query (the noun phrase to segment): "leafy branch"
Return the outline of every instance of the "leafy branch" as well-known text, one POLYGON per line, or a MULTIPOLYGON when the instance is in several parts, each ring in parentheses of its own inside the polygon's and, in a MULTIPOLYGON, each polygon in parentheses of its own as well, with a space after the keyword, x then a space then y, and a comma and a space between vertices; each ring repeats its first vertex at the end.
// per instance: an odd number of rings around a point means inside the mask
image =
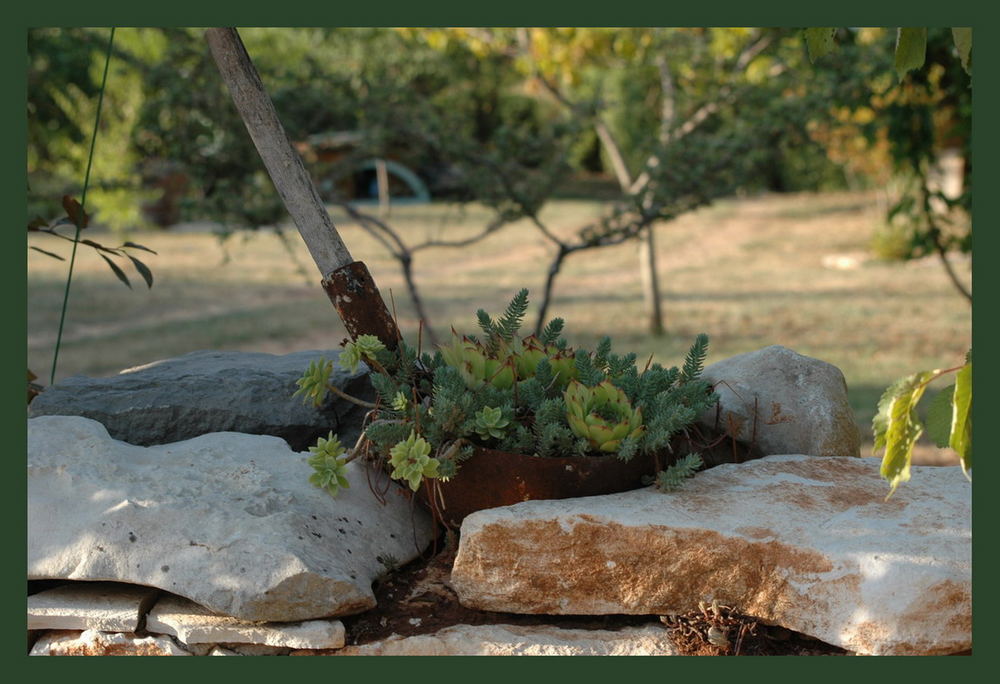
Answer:
MULTIPOLYGON (((40 217, 36 217, 27 224, 27 231, 49 234, 71 243, 82 244, 92 248, 107 264, 117 278, 131 289, 131 282, 122 268, 107 256, 128 259, 150 289, 153 283, 153 274, 146 264, 132 254, 127 250, 139 250, 155 254, 154 250, 129 240, 116 247, 109 247, 90 239, 82 239, 65 235, 57 231, 60 227, 69 225, 83 229, 88 227, 90 218, 76 199, 67 195, 61 200, 67 215, 50 224, 40 217)), ((29 248, 53 258, 64 261, 64 257, 31 244, 29 248)))
POLYGON ((926 428, 917 417, 916 408, 930 382, 949 373, 956 373, 956 382, 941 392, 932 402, 929 408, 926 425, 929 435, 939 447, 951 446, 959 456, 963 472, 971 481, 972 455, 972 362, 970 349, 964 365, 941 370, 924 371, 899 379, 886 390, 879 401, 877 413, 873 419, 874 451, 885 450, 880 471, 882 476, 891 484, 887 499, 893 494, 899 484, 909 480, 913 446, 926 428))

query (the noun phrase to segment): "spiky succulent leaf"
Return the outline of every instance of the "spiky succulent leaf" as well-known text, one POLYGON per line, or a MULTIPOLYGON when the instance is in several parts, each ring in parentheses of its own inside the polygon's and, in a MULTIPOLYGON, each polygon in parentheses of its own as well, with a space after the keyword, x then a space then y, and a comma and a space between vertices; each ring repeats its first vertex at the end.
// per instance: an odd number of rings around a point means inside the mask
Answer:
POLYGON ((698 453, 692 453, 680 459, 665 470, 658 473, 655 482, 656 489, 662 492, 675 491, 680 488, 686 479, 694 476, 703 465, 703 461, 698 453))
POLYGON ((564 320, 558 317, 551 320, 544 328, 540 336, 541 342, 545 345, 555 344, 559 338, 564 326, 564 320))
POLYGON ((704 362, 707 356, 709 340, 708 336, 704 333, 700 333, 687 353, 681 374, 680 382, 683 384, 697 379, 700 375, 704 367, 704 362))

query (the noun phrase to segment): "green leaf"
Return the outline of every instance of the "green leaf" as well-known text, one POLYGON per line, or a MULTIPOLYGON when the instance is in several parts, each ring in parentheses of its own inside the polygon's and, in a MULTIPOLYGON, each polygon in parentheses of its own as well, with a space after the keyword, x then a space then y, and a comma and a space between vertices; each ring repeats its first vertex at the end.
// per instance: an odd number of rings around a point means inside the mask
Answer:
POLYGON ((158 254, 154 250, 134 242, 128 241, 121 246, 128 247, 143 250, 154 254, 158 254))
POLYGON ((65 259, 57 254, 48 251, 35 246, 30 246, 30 249, 32 249, 42 253, 48 256, 64 261, 65 259))
POLYGON ((876 450, 882 444, 886 449, 880 469, 881 474, 890 484, 890 491, 886 498, 892 495, 899 484, 910 479, 910 465, 913 447, 923 430, 917 417, 915 408, 926 388, 926 383, 936 376, 934 371, 926 371, 906 377, 889 388, 880 403, 880 416, 883 412, 883 403, 888 399, 885 414, 885 431, 880 440, 876 430, 876 450))
POLYGON ((87 239, 83 239, 79 242, 89 246, 100 251, 118 255, 120 251, 110 248, 106 247, 92 240, 87 239))
POLYGON ((971 76, 971 59, 972 37, 972 27, 953 27, 952 32, 956 48, 957 48, 961 61, 964 70, 971 76))
POLYGON ((831 52, 835 48, 834 37, 836 30, 834 27, 825 27, 821 28, 808 28, 804 30, 809 57, 811 63, 831 52))
POLYGON ((913 69, 918 69, 924 64, 926 52, 927 28, 899 28, 895 53, 895 67, 900 80, 904 78, 907 72, 913 69))
POLYGON ((961 368, 956 377, 953 405, 953 415, 950 445, 959 455, 964 473, 968 476, 971 469, 972 447, 972 420, 971 415, 972 393, 972 366, 971 361, 961 368))
POLYGON ((120 267, 103 254, 99 254, 103 260, 104 259, 117 277, 127 286, 131 289, 132 287, 127 277, 120 267))
POLYGON ((926 426, 928 434, 938 447, 948 447, 952 430, 952 422, 953 416, 952 399, 955 386, 951 385, 938 393, 931 402, 928 408, 926 419, 926 426))
POLYGON ((133 263, 135 267, 146 283, 149 289, 151 288, 153 283, 153 276, 149 268, 142 262, 138 259, 130 255, 126 254, 126 255, 133 263))

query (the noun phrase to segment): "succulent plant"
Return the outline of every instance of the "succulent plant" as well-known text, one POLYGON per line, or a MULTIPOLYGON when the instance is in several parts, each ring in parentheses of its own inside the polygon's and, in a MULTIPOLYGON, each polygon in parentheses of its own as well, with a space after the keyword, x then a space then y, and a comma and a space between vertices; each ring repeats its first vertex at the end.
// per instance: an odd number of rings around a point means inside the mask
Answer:
POLYGON ((569 383, 564 393, 567 410, 566 418, 571 430, 576 436, 585 438, 594 449, 608 453, 615 453, 624 438, 639 438, 644 430, 641 407, 633 409, 625 392, 606 380, 593 387, 588 387, 575 380, 569 383))
POLYGON ((391 406, 392 406, 393 410, 401 412, 406 411, 409 406, 409 401, 405 394, 402 391, 398 391, 394 396, 391 406))
POLYGON ((436 477, 439 464, 438 460, 430 457, 431 445, 422 437, 417 437, 415 432, 411 431, 408 439, 398 442, 390 451, 390 458, 389 462, 394 468, 390 476, 394 479, 406 480, 412 491, 416 491, 424 477, 436 477))
POLYGON ((326 490, 335 497, 341 488, 349 488, 349 483, 346 477, 346 459, 341 457, 346 453, 338 438, 331 431, 327 438, 319 438, 316 445, 308 449, 313 455, 309 458, 308 462, 315 472, 308 478, 311 483, 326 490))
POLYGON ((492 408, 487 406, 475 414, 475 431, 485 440, 490 438, 503 439, 506 429, 510 424, 510 419, 503 417, 503 410, 500 408, 492 408))
POLYGON ((513 354, 518 380, 524 380, 535 376, 539 362, 543 359, 547 359, 554 377, 556 388, 563 389, 572 380, 576 378, 575 353, 573 349, 561 349, 553 344, 544 344, 533 334, 521 340, 521 348, 513 354))
POLYGON ((374 335, 360 335, 356 340, 347 342, 344 346, 339 358, 339 363, 345 368, 352 372, 356 372, 359 362, 363 360, 375 360, 377 352, 386 349, 385 345, 374 335))
POLYGON ((482 344, 467 337, 460 337, 454 331, 451 345, 442 346, 440 350, 446 364, 457 369, 470 389, 474 389, 484 383, 490 384, 499 389, 508 389, 514 384, 515 378, 514 364, 507 346, 501 347, 497 353, 490 355, 482 344))
POLYGON ((312 361, 306 371, 296 382, 299 388, 292 396, 303 395, 303 403, 312 399, 315 406, 321 405, 327 393, 327 387, 333 366, 333 362, 322 358, 312 361))

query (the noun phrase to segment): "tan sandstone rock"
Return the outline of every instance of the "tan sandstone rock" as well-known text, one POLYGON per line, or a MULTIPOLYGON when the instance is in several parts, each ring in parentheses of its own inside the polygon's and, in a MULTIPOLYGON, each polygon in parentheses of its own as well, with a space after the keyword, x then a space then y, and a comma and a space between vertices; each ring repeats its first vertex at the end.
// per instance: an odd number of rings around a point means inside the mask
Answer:
POLYGON ((129 633, 111 633, 94 630, 76 631, 59 630, 45 633, 36 642, 29 655, 34 656, 185 656, 191 655, 167 637, 142 637, 129 633))
POLYGON ((540 614, 665 614, 685 612, 714 599, 768 623, 780 625, 855 652, 875 654, 944 654, 971 648, 971 487, 958 468, 912 467, 912 478, 886 502, 887 484, 879 477, 877 460, 790 455, 721 466, 699 473, 678 492, 663 495, 651 488, 607 496, 531 502, 477 512, 465 519, 451 582, 464 606, 483 610, 540 614))

